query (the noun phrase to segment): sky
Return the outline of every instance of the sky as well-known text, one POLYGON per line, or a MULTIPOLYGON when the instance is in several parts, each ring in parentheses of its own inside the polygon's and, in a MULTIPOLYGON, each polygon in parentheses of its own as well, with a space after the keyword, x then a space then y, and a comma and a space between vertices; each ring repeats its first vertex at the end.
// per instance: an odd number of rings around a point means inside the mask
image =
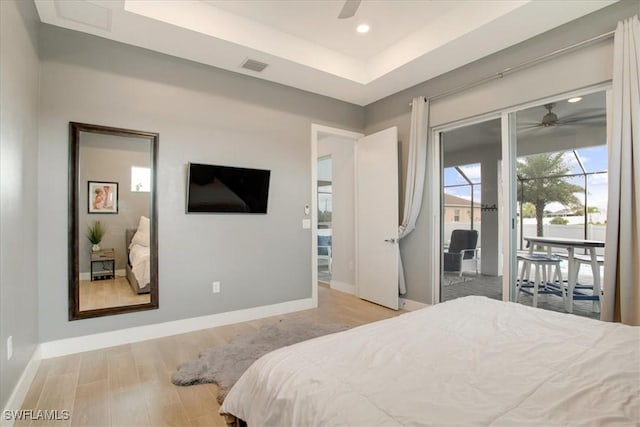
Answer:
MULTIPOLYGON (((602 212, 606 212, 607 207, 608 181, 608 174, 589 175, 588 180, 588 189, 587 200, 588 206, 595 206, 602 212)), ((582 148, 576 150, 587 172, 596 172, 607 171, 607 149, 606 145, 596 147, 582 148)), ((446 193, 471 200, 471 186, 455 187, 448 186, 467 183, 454 167, 444 168, 444 184, 446 193)), ((474 184, 481 184, 481 168, 479 163, 475 164, 463 165, 459 167, 474 184)), ((565 162, 570 168, 570 173, 581 173, 582 171, 573 153, 568 151, 565 155, 565 162)), ((553 212, 564 209, 563 205, 554 202, 547 205, 545 209, 553 212)), ((481 185, 474 185, 474 200, 481 200, 481 185)), ((584 177, 569 178, 570 182, 584 187, 584 177)), ((574 194, 584 204, 584 192, 574 194)))

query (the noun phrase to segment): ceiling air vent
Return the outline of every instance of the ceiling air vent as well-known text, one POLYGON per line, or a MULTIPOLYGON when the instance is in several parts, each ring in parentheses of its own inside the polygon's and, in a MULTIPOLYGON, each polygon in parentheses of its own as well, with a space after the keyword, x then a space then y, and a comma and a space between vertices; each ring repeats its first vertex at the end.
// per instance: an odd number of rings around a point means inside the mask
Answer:
POLYGON ((243 64, 242 62, 241 68, 242 68, 257 72, 262 72, 268 65, 268 64, 255 60, 251 59, 247 59, 243 64))

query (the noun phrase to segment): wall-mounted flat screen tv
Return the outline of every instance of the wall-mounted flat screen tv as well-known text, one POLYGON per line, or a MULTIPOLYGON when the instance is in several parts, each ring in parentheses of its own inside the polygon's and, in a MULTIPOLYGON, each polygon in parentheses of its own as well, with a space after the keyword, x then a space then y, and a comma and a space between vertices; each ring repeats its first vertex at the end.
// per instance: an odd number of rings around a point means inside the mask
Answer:
POLYGON ((263 214, 267 213, 267 206, 269 189, 270 171, 266 170, 233 167, 193 163, 189 163, 188 168, 187 191, 187 200, 186 213, 244 213, 263 214))

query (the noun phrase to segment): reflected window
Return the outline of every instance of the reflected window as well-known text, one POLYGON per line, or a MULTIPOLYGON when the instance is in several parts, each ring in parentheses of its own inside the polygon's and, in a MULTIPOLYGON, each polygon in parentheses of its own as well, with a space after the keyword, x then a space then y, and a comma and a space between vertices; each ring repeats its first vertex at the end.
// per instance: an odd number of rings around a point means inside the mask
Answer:
POLYGON ((151 192, 151 169, 147 167, 139 167, 133 166, 131 169, 131 192, 151 192))

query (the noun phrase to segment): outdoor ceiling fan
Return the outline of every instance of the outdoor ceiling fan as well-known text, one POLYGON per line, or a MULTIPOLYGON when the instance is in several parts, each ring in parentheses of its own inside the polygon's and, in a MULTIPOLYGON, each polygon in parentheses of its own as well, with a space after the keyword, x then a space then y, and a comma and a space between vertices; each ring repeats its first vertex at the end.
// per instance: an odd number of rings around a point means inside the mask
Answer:
POLYGON ((574 113, 559 119, 558 115, 552 109, 557 105, 554 103, 549 103, 544 105, 544 107, 547 111, 539 121, 532 123, 521 122, 520 119, 518 129, 549 128, 558 126, 571 125, 601 126, 605 124, 605 113, 602 109, 596 108, 592 108, 574 113))
POLYGON ((545 104, 544 106, 548 111, 543 117, 540 123, 541 126, 546 127, 554 126, 558 125, 559 121, 558 116, 554 113, 552 112, 552 108, 556 105, 551 103, 549 104, 545 104))
POLYGON ((361 0, 346 0, 338 16, 338 19, 345 19, 353 17, 357 11, 360 5, 361 0))

